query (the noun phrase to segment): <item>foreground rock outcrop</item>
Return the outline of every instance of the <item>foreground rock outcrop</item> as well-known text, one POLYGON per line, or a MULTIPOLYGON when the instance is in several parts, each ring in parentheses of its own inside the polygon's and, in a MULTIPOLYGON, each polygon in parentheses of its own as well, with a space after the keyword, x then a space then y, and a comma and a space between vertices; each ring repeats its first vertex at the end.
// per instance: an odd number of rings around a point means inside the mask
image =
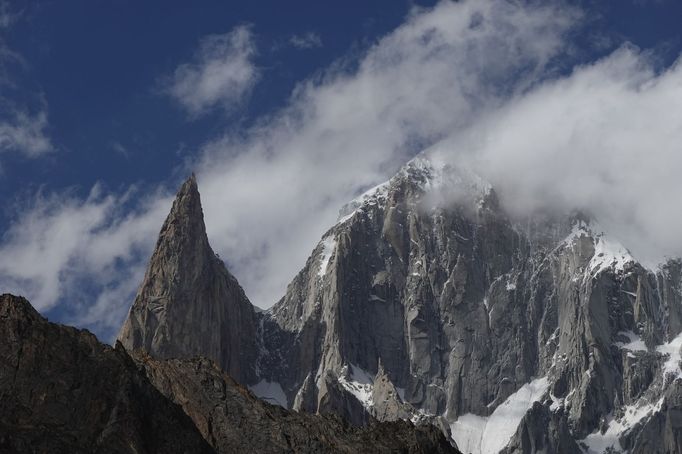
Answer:
POLYGON ((154 359, 140 349, 131 357, 119 343, 115 348, 101 344, 90 332, 50 323, 36 312, 24 298, 4 294, 0 298, 0 399, 0 453, 236 453, 309 453, 324 452, 367 453, 458 453, 436 427, 414 427, 410 422, 384 423, 375 422, 364 429, 350 425, 337 416, 322 416, 294 413, 259 400, 208 359, 154 359))
POLYGON ((0 413, 0 453, 210 453, 214 452, 182 409, 161 394, 138 368, 122 347, 112 348, 102 344, 89 332, 50 323, 39 315, 25 299, 5 294, 0 297, 0 413))
POLYGON ((200 358, 188 360, 155 360, 142 351, 138 351, 133 355, 146 371, 151 382, 167 397, 182 406, 208 441, 221 453, 243 452, 268 453, 297 452, 302 453, 337 452, 350 454, 359 452, 376 453, 453 453, 457 452, 439 430, 432 426, 415 427, 410 422, 402 421, 380 423, 376 421, 365 427, 358 427, 348 423, 336 415, 314 415, 288 411, 277 405, 271 405, 256 398, 244 387, 240 385, 208 359, 200 358))

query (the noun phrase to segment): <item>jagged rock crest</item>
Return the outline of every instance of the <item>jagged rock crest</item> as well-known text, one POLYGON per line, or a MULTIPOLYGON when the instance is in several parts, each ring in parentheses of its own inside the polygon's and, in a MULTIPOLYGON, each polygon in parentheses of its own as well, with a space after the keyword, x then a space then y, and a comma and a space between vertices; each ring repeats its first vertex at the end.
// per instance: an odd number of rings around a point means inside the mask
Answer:
POLYGON ((205 356, 215 361, 241 383, 251 382, 254 376, 253 366, 256 355, 256 313, 240 286, 211 248, 208 241, 196 179, 193 174, 182 186, 178 192, 169 215, 164 223, 142 284, 118 337, 124 346, 131 350, 140 348, 158 358, 205 356))

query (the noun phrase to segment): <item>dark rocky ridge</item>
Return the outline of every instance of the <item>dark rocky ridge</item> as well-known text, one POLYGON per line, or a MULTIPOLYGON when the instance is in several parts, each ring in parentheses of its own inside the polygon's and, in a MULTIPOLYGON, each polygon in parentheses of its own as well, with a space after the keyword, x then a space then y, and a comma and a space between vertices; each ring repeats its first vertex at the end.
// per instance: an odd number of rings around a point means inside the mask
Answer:
POLYGON ((256 398, 246 389, 222 371, 210 360, 201 358, 186 360, 155 360, 142 351, 136 351, 134 357, 145 369, 150 380, 167 397, 182 406, 208 441, 221 453, 280 453, 287 452, 306 453, 335 452, 352 454, 360 452, 375 453, 453 453, 457 452, 438 429, 432 426, 415 427, 407 421, 386 422, 380 423, 376 421, 365 427, 359 427, 349 424, 337 415, 315 415, 288 411, 276 405, 271 405, 256 398))
POLYGON ((36 312, 25 299, 3 294, 0 298, 0 411, 0 453, 210 453, 214 452, 181 408, 164 397, 140 371, 122 347, 112 348, 102 344, 89 332, 49 323, 36 312))
POLYGON ((139 350, 131 357, 119 342, 115 348, 101 344, 90 332, 50 323, 38 314, 24 298, 4 294, 0 298, 0 410, 0 453, 236 453, 307 453, 328 452, 353 453, 459 453, 436 427, 415 427, 409 422, 374 422, 366 427, 356 427, 345 422, 338 416, 325 416, 295 413, 259 400, 207 358, 158 360, 139 350))

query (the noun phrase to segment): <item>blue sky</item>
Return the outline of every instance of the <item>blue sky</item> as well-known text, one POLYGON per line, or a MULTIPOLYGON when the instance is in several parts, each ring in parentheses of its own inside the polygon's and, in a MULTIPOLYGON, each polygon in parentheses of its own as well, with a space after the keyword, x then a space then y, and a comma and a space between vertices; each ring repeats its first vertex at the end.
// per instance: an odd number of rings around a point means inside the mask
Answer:
MULTIPOLYGON (((669 120, 659 137, 676 130, 676 112, 665 109, 658 100, 675 100, 676 91, 629 99, 632 84, 662 83, 682 51, 682 4, 676 1, 530 2, 483 1, 480 5, 401 1, 341 2, 201 2, 72 1, 0 2, 0 290, 26 294, 51 319, 90 328, 104 340, 110 340, 127 309, 176 186, 192 169, 197 171, 204 201, 210 240, 257 305, 268 306, 275 302, 345 201, 386 178, 420 149, 447 138, 463 149, 477 148, 464 138, 504 136, 512 117, 533 117, 537 96, 566 106, 563 93, 576 93, 572 99, 594 100, 594 85, 615 78, 599 94, 633 108, 632 118, 614 119, 612 125, 583 131, 592 139, 575 145, 565 155, 581 162, 595 154, 589 143, 610 149, 607 133, 642 121, 634 106, 650 118, 649 107, 669 120), (611 93, 623 74, 628 76, 622 92, 611 93), (480 20, 488 27, 482 33, 470 25, 480 20), (442 43, 433 44, 433 30, 441 34, 442 43)), ((576 194, 576 179, 566 181, 550 199, 533 198, 548 182, 533 179, 523 188, 492 164, 487 177, 521 195, 518 205, 565 204, 568 199, 604 211, 606 205, 617 207, 603 217, 617 227, 632 217, 639 232, 647 228, 649 199, 640 201, 610 175, 614 158, 605 151, 594 182, 608 181, 614 197, 594 207, 594 187, 576 194)), ((675 168, 674 147, 665 142, 659 165, 675 168)), ((577 130, 597 110, 593 106, 578 119, 579 108, 567 114, 577 130)), ((678 248, 667 242, 668 230, 659 232, 660 244, 641 246, 642 250, 678 248)), ((506 160, 486 148, 476 155, 496 164, 506 160)), ((539 156, 519 154, 513 162, 540 162, 539 156)), ((642 182, 653 193, 671 190, 642 182)), ((677 228, 677 218, 656 221, 677 228)), ((546 148, 561 149, 548 135, 546 148)), ((650 178, 667 181, 653 170, 650 178)))
POLYGON ((206 1, 197 7, 185 2, 82 1, 9 3, 9 9, 21 14, 6 33, 7 45, 24 58, 27 67, 17 69, 14 81, 23 87, 17 98, 35 104, 42 95, 47 105, 50 138, 60 155, 43 160, 25 160, 15 154, 3 156, 3 167, 6 171, 0 189, 6 195, 20 181, 22 185, 60 187, 76 185, 85 193, 96 182, 100 181, 113 188, 133 183, 166 181, 182 158, 183 151, 189 153, 225 127, 226 122, 247 123, 284 103, 296 83, 338 59, 361 51, 380 36, 399 25, 411 6, 406 2, 359 2, 355 5, 314 2, 302 2, 286 9, 281 3, 264 1, 236 2, 206 1), (200 40, 209 34, 223 34, 244 23, 251 25, 258 50, 256 63, 263 71, 261 82, 248 103, 244 103, 236 114, 227 116, 220 110, 191 122, 172 100, 157 93, 160 80, 193 55, 200 40), (317 34, 323 46, 302 50, 290 44, 291 38, 309 33, 317 34))

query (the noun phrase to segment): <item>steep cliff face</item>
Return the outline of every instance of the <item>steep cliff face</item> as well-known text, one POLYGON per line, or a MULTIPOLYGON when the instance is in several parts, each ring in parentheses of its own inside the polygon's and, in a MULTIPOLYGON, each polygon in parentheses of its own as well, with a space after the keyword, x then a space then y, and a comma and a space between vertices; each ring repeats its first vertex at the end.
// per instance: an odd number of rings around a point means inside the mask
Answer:
MULTIPOLYGON (((679 450, 678 384, 682 323, 682 263, 674 260, 650 270, 587 217, 579 214, 541 214, 522 220, 511 218, 500 204, 493 188, 475 174, 440 161, 436 152, 415 157, 391 180, 367 192, 343 208, 338 223, 326 233, 281 300, 267 312, 255 314, 242 292, 205 292, 205 287, 227 273, 219 262, 199 278, 179 265, 168 267, 166 258, 184 255, 156 253, 122 334, 128 347, 142 347, 156 357, 208 355, 260 397, 285 407, 315 413, 341 415, 353 424, 364 425, 376 419, 436 424, 467 453, 517 452, 530 453, 595 452, 654 449, 664 452, 679 450), (241 309, 217 324, 190 309, 193 304, 241 309), (170 319, 157 303, 157 295, 169 295, 166 301, 185 301, 170 319), (155 276, 178 276, 170 280, 155 276)), ((201 250, 209 251, 202 220, 199 232, 201 250)), ((181 223, 196 210, 169 216, 181 223)), ((168 236, 165 225, 159 244, 168 236)), ((183 187, 175 204, 183 200, 183 187)), ((178 233, 175 244, 187 233, 178 233)))
POLYGON ((205 356, 214 360, 240 382, 251 382, 255 377, 253 367, 256 357, 256 313, 237 281, 227 270, 224 264, 212 251, 207 238, 200 198, 195 177, 191 176, 181 187, 161 231, 142 284, 119 335, 120 342, 129 350, 140 348, 159 358, 205 356))
MULTIPOLYGON (((494 190, 477 176, 421 155, 385 184, 375 188, 346 207, 338 224, 328 231, 282 299, 264 317, 260 369, 269 381, 280 384, 292 407, 319 412, 329 400, 330 375, 372 415, 387 418, 445 417, 459 446, 466 452, 499 452, 508 445, 518 452, 568 452, 579 444, 595 452, 623 446, 619 439, 631 432, 632 425, 647 418, 667 388, 665 380, 677 379, 680 336, 680 264, 674 260, 655 270, 646 269, 621 245, 604 234, 598 226, 578 215, 540 216, 522 222, 510 219, 498 203, 494 190), (404 411, 386 411, 385 397, 377 403, 374 390, 389 383, 397 392, 396 404, 404 411), (529 434, 545 443, 528 443, 529 434), (626 413, 640 411, 636 422, 626 413)), ((362 419, 356 406, 348 404, 335 408, 352 420, 362 419)))
POLYGON ((25 299, 8 295, 0 295, 0 427, 0 453, 210 453, 214 452, 181 408, 164 397, 138 369, 122 347, 112 348, 99 343, 95 336, 85 331, 49 323, 36 312, 25 299))

